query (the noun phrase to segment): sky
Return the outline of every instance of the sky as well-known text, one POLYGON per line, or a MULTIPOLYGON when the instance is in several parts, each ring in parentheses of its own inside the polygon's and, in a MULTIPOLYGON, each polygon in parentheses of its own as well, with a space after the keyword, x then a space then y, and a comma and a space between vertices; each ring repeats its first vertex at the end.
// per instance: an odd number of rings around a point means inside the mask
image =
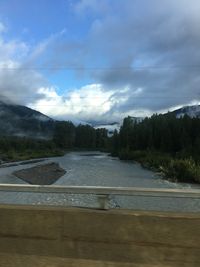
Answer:
POLYGON ((84 122, 111 122, 118 121, 127 116, 148 116, 154 113, 165 112, 186 105, 200 104, 200 0, 194 0, 73 0, 0 0, 0 100, 30 107, 56 119, 84 122))

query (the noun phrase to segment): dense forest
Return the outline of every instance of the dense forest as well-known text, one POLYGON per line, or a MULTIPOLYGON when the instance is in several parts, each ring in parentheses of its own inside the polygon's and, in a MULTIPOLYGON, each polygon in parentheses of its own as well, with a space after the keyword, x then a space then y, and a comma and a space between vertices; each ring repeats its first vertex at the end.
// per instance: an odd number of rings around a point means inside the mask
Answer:
POLYGON ((0 136, 0 160, 4 162, 11 161, 22 160, 41 157, 59 156, 65 153, 70 150, 97 150, 106 151, 108 148, 108 144, 107 129, 95 129, 88 125, 79 125, 76 127, 72 122, 64 121, 55 121, 54 124, 54 133, 52 139, 40 139, 27 137, 5 136, 0 136))
POLYGON ((81 125, 81 124, 75 127, 72 122, 64 122, 60 121, 62 122, 57 122, 56 124, 53 141, 57 146, 58 147, 62 149, 77 149, 106 150, 108 146, 107 141, 108 143, 107 130, 105 129, 95 129, 89 125, 81 125))
POLYGON ((139 122, 130 117, 125 118, 119 132, 115 131, 112 137, 108 137, 108 133, 106 129, 95 129, 88 125, 81 125, 75 126, 72 122, 60 121, 55 122, 53 132, 53 138, 49 140, 41 139, 32 139, 25 137, 10 137, 0 136, 0 159, 3 161, 11 161, 42 157, 56 156, 63 155, 66 151, 77 150, 97 150, 109 152, 112 156, 116 156, 123 160, 134 160, 140 162, 143 166, 160 172, 166 177, 175 181, 190 182, 200 182, 200 119, 196 118, 191 118, 187 116, 177 119, 173 113, 162 115, 154 115, 139 122))
POLYGON ((125 118, 119 133, 115 130, 112 140, 112 155, 117 156, 121 159, 130 160, 135 160, 141 162, 144 166, 158 170, 163 173, 167 177, 176 180, 184 182, 188 181, 193 182, 200 182, 200 119, 196 118, 191 118, 187 116, 177 119, 172 113, 162 115, 154 115, 150 118, 146 118, 142 122, 138 123, 130 117, 125 118))

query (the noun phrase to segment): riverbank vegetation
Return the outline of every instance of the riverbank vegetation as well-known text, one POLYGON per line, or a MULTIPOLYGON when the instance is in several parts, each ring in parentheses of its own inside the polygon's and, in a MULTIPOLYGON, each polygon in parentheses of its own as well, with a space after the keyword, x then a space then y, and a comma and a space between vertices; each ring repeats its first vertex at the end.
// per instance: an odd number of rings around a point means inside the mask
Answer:
POLYGON ((106 129, 95 129, 89 125, 80 125, 76 126, 71 122, 62 121, 54 123, 53 136, 51 140, 40 139, 36 139, 25 137, 10 137, 0 136, 0 160, 4 162, 55 156, 60 156, 68 151, 77 150, 96 150, 110 152, 112 156, 116 156, 123 160, 133 160, 139 162, 145 167, 158 171, 164 176, 173 181, 188 182, 193 182, 200 183, 200 119, 186 116, 182 118, 176 118, 174 114, 169 113, 164 115, 154 115, 139 122, 133 118, 129 117, 125 118, 119 132, 115 131, 112 137, 108 137, 108 133, 106 129))
POLYGON ((0 160, 3 162, 8 162, 25 160, 37 158, 51 157, 55 156, 59 156, 63 155, 63 151, 57 148, 55 144, 50 140, 42 140, 32 139, 24 137, 1 137, 0 140, 0 160))
POLYGON ((125 118, 119 133, 115 132, 112 138, 112 155, 124 160, 134 160, 139 162, 144 166, 160 172, 166 177, 174 181, 187 182, 193 182, 200 183, 200 119, 196 118, 191 118, 187 116, 178 119, 172 114, 165 115, 154 115, 150 118, 146 118, 141 122, 136 122, 130 117, 125 118))
POLYGON ((108 144, 107 129, 95 129, 88 125, 81 125, 75 126, 70 122, 59 121, 61 122, 55 122, 53 138, 51 140, 39 139, 35 139, 28 137, 4 136, 0 136, 0 158, 1 162, 7 162, 24 160, 36 158, 52 157, 57 156, 62 156, 66 151, 77 150, 99 150, 104 151, 108 148, 108 144))

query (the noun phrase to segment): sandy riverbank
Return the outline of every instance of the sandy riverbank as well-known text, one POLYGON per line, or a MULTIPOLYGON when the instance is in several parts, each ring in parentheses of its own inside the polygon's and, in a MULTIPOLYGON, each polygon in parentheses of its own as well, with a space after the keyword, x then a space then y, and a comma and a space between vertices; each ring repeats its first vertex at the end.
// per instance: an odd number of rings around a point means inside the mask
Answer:
POLYGON ((66 173, 66 171, 60 167, 58 163, 50 163, 42 165, 41 165, 13 172, 14 175, 19 178, 30 184, 43 185, 50 185, 54 183, 61 177, 66 173))

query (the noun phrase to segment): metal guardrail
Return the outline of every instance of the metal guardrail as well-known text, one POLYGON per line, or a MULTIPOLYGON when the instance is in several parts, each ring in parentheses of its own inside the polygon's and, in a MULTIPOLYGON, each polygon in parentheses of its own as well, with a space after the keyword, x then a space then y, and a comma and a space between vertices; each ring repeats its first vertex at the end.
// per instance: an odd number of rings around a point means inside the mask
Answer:
POLYGON ((185 198, 200 199, 200 189, 182 189, 150 188, 128 187, 107 187, 85 186, 60 186, 32 185, 10 184, 0 184, 0 191, 13 192, 20 192, 43 193, 55 193, 78 194, 89 194, 96 195, 99 200, 99 204, 101 209, 107 209, 109 197, 112 195, 129 196, 157 197, 180 198, 185 198))

